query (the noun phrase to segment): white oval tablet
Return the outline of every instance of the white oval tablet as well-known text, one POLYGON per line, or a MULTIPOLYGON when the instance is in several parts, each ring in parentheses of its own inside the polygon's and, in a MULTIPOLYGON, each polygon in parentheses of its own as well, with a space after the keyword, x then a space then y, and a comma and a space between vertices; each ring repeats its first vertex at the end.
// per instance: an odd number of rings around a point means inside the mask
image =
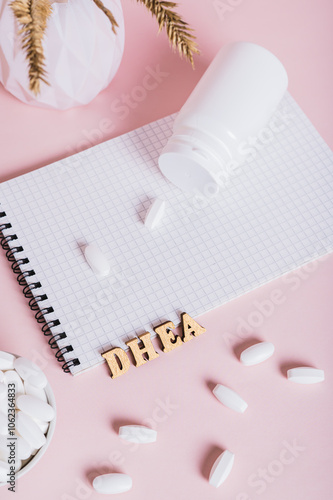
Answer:
POLYGON ((255 344, 246 349, 241 353, 240 360, 244 365, 248 366, 257 364, 262 362, 266 360, 272 356, 274 352, 275 348, 273 344, 269 342, 261 342, 256 344, 255 344))
POLYGON ((126 474, 116 473, 111 473, 98 476, 93 480, 93 487, 98 493, 107 494, 116 494, 125 492, 129 491, 132 487, 132 478, 126 474))
POLYGON ((53 420, 55 416, 55 412, 53 408, 47 403, 33 396, 29 395, 23 395, 18 397, 16 402, 17 408, 23 412, 31 417, 45 422, 49 422, 53 420))
POLYGON ((13 369, 14 362, 15 360, 15 356, 6 352, 2 351, 0 351, 0 370, 6 370, 13 369))
POLYGON ((33 396, 45 402, 47 402, 47 397, 44 389, 40 389, 32 385, 27 381, 25 381, 24 384, 24 389, 26 394, 29 395, 33 396))
POLYGON ((44 421, 34 418, 33 419, 33 420, 39 427, 43 433, 43 434, 47 434, 46 433, 49 427, 49 422, 44 421))
POLYGON ((2 382, 0 382, 0 400, 2 400, 6 398, 8 393, 8 389, 6 384, 2 382))
POLYGON ((47 384, 47 379, 45 375, 39 367, 34 363, 28 359, 23 357, 19 357, 14 362, 14 367, 17 372, 22 379, 32 385, 38 388, 43 389, 47 384))
POLYGON ((25 393, 23 383, 21 378, 15 370, 9 370, 5 372, 4 376, 4 380, 7 385, 10 384, 15 384, 15 396, 16 398, 25 393))
POLYGON ((213 390, 213 392, 217 399, 225 406, 237 412, 242 413, 247 409, 248 405, 236 392, 229 388, 218 383, 213 390))
POLYGON ((299 368, 288 369, 287 374, 288 380, 298 383, 303 384, 312 384, 324 381, 325 379, 324 371, 322 370, 309 367, 297 367, 299 368))
POLYGON ((16 445, 17 452, 17 456, 20 460, 24 460, 29 458, 31 456, 32 452, 32 448, 26 440, 21 436, 17 435, 16 438, 17 447, 16 445))
POLYGON ((110 270, 110 265, 107 259, 98 247, 94 244, 90 244, 85 247, 84 252, 85 257, 87 262, 91 268, 97 275, 105 277, 109 274, 110 270))
POLYGON ((157 431, 156 431, 145 426, 139 425, 127 425, 119 427, 119 436, 127 441, 135 443, 151 443, 156 441, 157 437, 157 431))
POLYGON ((7 435, 8 431, 8 416, 1 412, 0 415, 0 435, 4 436, 7 435))
POLYGON ((228 450, 225 450, 216 460, 211 470, 209 478, 209 484, 217 488, 224 482, 229 475, 233 466, 234 462, 234 454, 228 450))
POLYGON ((16 422, 16 428, 18 432, 28 443, 33 449, 38 449, 42 447, 46 442, 46 438, 43 433, 39 427, 33 419, 24 413, 19 411, 17 415, 16 422))
POLYGON ((155 199, 148 210, 146 215, 144 225, 150 229, 154 229, 160 222, 163 217, 164 216, 166 203, 163 200, 159 199, 155 199))

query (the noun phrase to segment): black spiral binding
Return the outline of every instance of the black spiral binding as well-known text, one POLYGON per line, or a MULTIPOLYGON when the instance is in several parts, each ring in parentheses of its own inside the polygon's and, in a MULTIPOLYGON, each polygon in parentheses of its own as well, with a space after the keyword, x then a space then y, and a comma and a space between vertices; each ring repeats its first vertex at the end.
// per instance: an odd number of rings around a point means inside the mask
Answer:
MULTIPOLYGON (((55 310, 51 307, 43 307, 42 301, 47 300, 47 294, 42 293, 35 295, 31 291, 38 289, 42 289, 42 284, 38 281, 28 284, 25 278, 36 275, 34 270, 22 270, 21 266, 28 264, 30 260, 26 257, 22 257, 18 255, 25 251, 22 246, 10 246, 9 242, 14 241, 18 239, 16 234, 4 234, 4 232, 13 226, 9 223, 1 223, 1 218, 6 217, 6 213, 0 210, 0 244, 6 252, 6 256, 11 265, 12 270, 17 276, 17 281, 23 288, 23 293, 29 301, 29 307, 34 312, 37 322, 43 325, 41 329, 46 337, 49 337, 48 343, 52 349, 58 348, 57 341, 67 338, 66 332, 58 333, 53 333, 52 328, 59 326, 60 322, 58 319, 47 321, 46 316, 55 310)), ((63 364, 62 367, 65 373, 69 373, 72 366, 76 366, 80 364, 78 357, 65 362, 64 353, 73 352, 73 347, 70 345, 58 349, 55 355, 56 359, 63 364)))

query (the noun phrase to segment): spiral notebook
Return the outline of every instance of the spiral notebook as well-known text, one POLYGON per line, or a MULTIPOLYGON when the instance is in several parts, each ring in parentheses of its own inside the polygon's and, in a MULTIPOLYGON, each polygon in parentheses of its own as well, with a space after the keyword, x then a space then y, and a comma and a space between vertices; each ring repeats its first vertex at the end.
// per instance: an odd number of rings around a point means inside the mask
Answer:
POLYGON ((333 246, 333 200, 332 153, 292 98, 287 94, 280 107, 273 126, 265 131, 256 145, 252 160, 230 174, 228 182, 217 196, 204 200, 186 195, 164 178, 158 168, 157 159, 171 132, 174 116, 169 116, 68 158, 4 183, 0 187, 2 245, 43 331, 65 371, 76 374, 103 362, 101 353, 117 346, 125 348, 124 342, 167 320, 179 325, 180 315, 184 311, 195 317, 331 251, 333 246), (88 242, 97 244, 110 261, 112 270, 107 278, 97 278, 84 259, 83 248, 88 242), (157 197, 167 200, 167 210, 162 225, 150 232, 142 223, 152 200, 157 197))

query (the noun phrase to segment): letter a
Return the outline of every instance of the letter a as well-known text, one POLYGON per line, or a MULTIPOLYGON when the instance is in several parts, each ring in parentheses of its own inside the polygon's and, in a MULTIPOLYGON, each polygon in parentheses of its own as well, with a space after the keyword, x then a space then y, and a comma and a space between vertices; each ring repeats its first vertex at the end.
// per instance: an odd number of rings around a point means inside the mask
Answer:
POLYGON ((198 336, 207 331, 206 330, 206 329, 201 326, 186 313, 181 314, 182 325, 183 337, 183 342, 187 342, 193 338, 192 336, 198 336))
POLYGON ((106 360, 108 364, 109 368, 111 372, 111 378, 116 378, 128 371, 130 367, 130 362, 128 357, 126 353, 123 349, 119 348, 114 348, 107 352, 102 354, 102 355, 106 360))

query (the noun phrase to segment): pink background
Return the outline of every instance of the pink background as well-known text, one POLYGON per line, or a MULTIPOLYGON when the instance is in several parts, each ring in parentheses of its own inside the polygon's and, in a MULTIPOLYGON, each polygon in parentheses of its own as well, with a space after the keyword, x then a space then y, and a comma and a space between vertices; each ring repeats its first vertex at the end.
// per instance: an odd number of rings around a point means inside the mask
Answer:
MULTIPOLYGON (((333 446, 332 431, 333 392, 332 335, 332 286, 333 256, 321 260, 201 317, 199 322, 208 329, 203 336, 156 360, 113 381, 104 365, 76 378, 63 374, 40 331, 4 256, 0 252, 1 348, 33 359, 45 370, 54 390, 58 407, 58 420, 54 438, 45 456, 33 470, 19 481, 15 499, 64 500, 102 498, 90 488, 91 477, 102 472, 120 471, 132 475, 134 486, 127 499, 196 500, 223 498, 231 500, 306 500, 331 498, 333 446), (252 338, 275 342, 276 354, 269 361, 255 367, 243 367, 238 360, 239 345, 252 338), (127 445, 117 437, 117 425, 143 422, 158 429, 158 443, 139 447, 127 445), (215 457, 226 447, 236 454, 234 470, 218 491, 208 485, 207 476, 215 457), (287 366, 309 365, 325 369, 326 382, 315 386, 298 386, 285 380, 287 366), (222 407, 210 392, 217 382, 226 384, 240 393, 250 405, 242 416, 222 407), (274 289, 280 290, 282 304, 272 306, 270 295, 274 289), (287 448, 296 445, 293 456, 287 448), (172 406, 163 409, 168 400, 172 406)), ((123 0, 127 40, 124 57, 115 81, 89 105, 65 112, 47 111, 26 106, 0 88, 1 130, 1 159, 0 182, 22 174, 178 110, 219 48, 228 41, 247 40, 264 45, 281 59, 289 73, 290 91, 327 142, 332 146, 332 76, 331 51, 333 40, 331 25, 333 7, 330 0, 286 0, 206 1, 182 0, 180 10, 196 31, 202 54, 196 61, 196 71, 170 51, 165 35, 156 36, 156 24, 144 8, 129 0, 123 0), (143 82, 148 69, 158 66, 166 74, 155 90, 147 91, 147 97, 130 109, 118 109, 122 94, 132 94, 143 82), (217 5, 230 6, 223 16, 217 5)), ((3 487, 0 498, 13 498, 3 487)))

